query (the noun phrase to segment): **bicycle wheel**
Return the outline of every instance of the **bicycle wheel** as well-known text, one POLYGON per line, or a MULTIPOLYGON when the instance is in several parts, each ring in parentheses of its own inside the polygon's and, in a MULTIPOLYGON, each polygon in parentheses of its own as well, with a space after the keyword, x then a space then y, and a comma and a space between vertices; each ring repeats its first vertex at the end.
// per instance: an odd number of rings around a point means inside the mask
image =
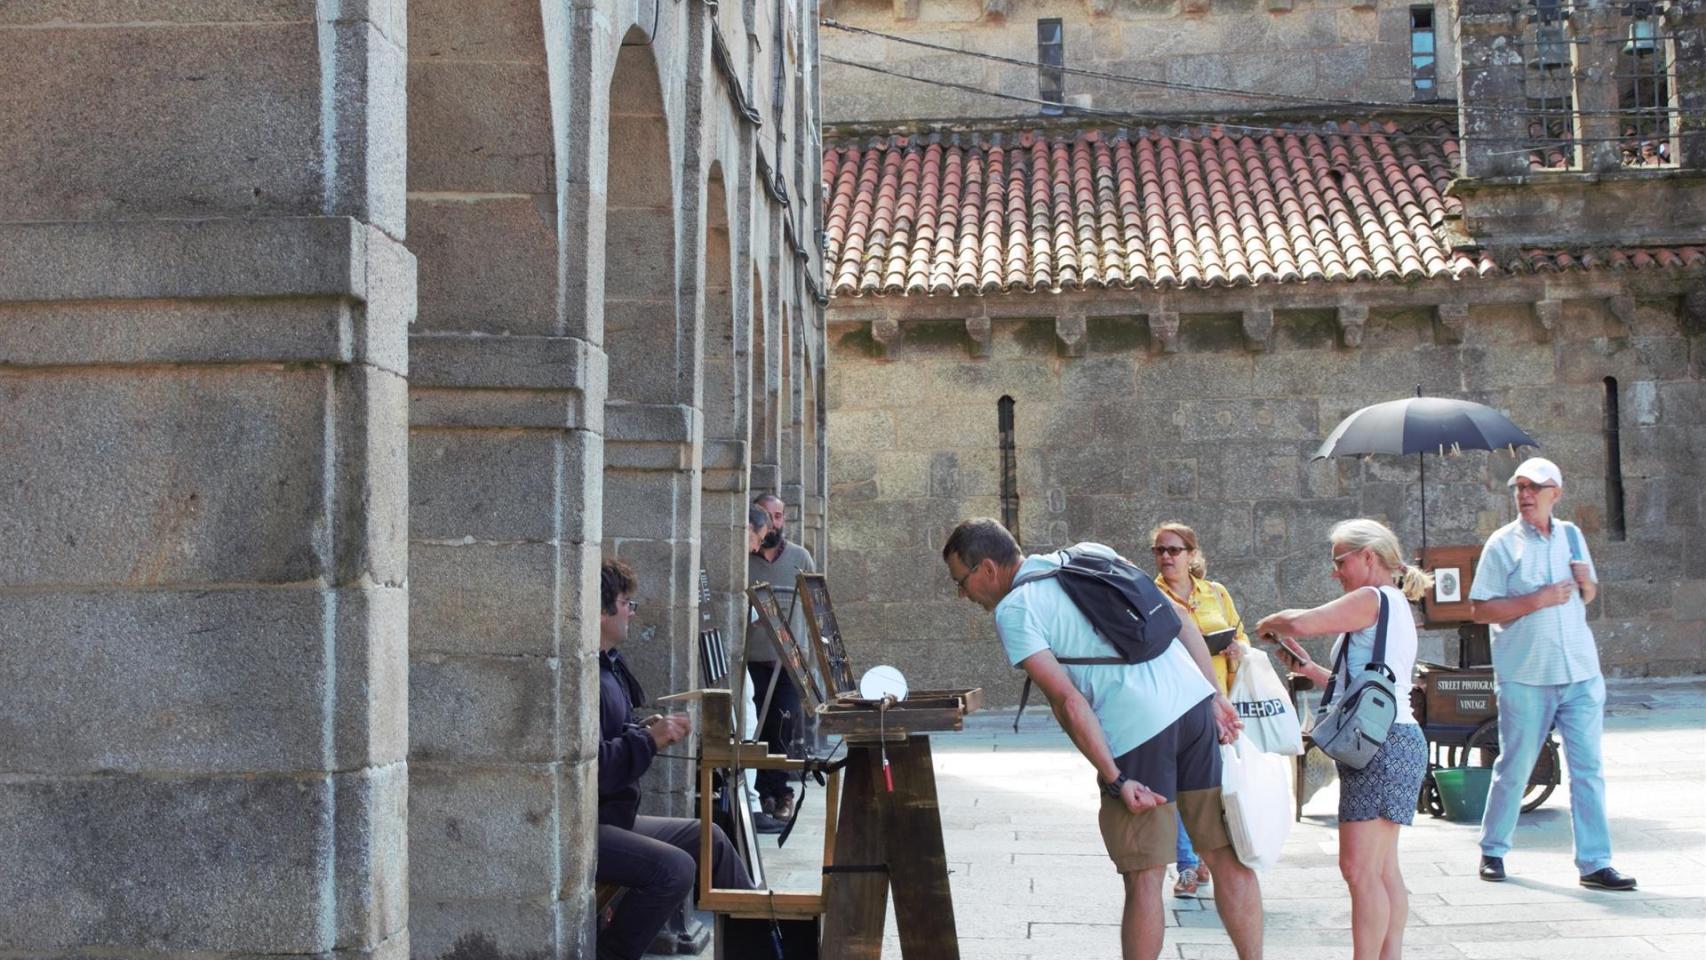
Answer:
MULTIPOLYGON (((1522 797, 1521 812, 1530 812, 1542 805, 1551 795, 1560 781, 1561 768, 1558 743, 1548 733, 1522 797)), ((1496 717, 1485 722, 1470 735, 1463 751, 1464 765, 1491 766, 1499 753, 1498 740, 1498 721, 1496 717)))

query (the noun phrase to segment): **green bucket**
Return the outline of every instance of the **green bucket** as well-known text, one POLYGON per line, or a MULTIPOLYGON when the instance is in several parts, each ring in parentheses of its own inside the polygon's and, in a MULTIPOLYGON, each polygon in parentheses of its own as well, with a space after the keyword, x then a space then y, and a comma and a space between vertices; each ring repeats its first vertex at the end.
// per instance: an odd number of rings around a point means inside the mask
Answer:
POLYGON ((1456 822, 1481 822, 1493 772, 1490 767, 1457 767, 1437 769, 1432 772, 1447 819, 1456 822))

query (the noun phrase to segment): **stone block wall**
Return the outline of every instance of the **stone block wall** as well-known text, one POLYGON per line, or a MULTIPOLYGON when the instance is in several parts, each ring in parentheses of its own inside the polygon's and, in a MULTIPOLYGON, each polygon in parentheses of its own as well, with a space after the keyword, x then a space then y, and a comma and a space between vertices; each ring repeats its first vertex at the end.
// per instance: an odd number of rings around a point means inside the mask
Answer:
MULTIPOLYGON (((779 484, 784 463, 822 524, 822 423, 798 424, 824 365, 817 172, 814 9, 623 2, 105 3, 0 3, 0 136, 0 394, 0 950, 0 956, 245 956, 591 957, 595 933, 598 562, 608 552, 633 560, 644 583, 632 659, 653 695, 694 685, 701 614, 743 625, 745 503, 754 485, 752 410, 764 410, 765 488, 779 484), (702 609, 697 586, 702 563, 722 593, 702 609)), ((656 809, 686 813, 686 766, 662 763, 646 785, 656 809)))
MULTIPOLYGON (((1410 15, 1412 4, 1387 0, 1010 0, 947 0, 904 3, 874 0, 836 0, 824 14, 848 25, 952 48, 1033 63, 1038 61, 1037 20, 1049 17, 1062 20, 1065 66, 1160 82, 1142 84, 1066 74, 1064 92, 1068 104, 1139 114, 1248 113, 1294 107, 1296 100, 1235 96, 1202 88, 1270 93, 1303 100, 1412 101, 1410 15)), ((1038 105, 903 79, 896 73, 1027 98, 1039 97, 1037 68, 903 44, 883 37, 825 28, 822 34, 824 55, 879 67, 888 75, 830 61, 823 63, 824 119, 831 124, 944 118, 1040 117, 1038 105)), ((1456 53, 1450 4, 1433 4, 1436 30, 1438 98, 1456 97, 1456 53)))
MULTIPOLYGON (((1559 512, 1587 531, 1604 586, 1590 613, 1608 672, 1627 676, 1700 672, 1706 554, 1700 547, 1706 509, 1697 474, 1706 436, 1698 425, 1706 331, 1677 295, 1638 297, 1626 320, 1614 316, 1603 299, 1564 299, 1553 332, 1536 323, 1532 304, 1485 302, 1469 306, 1460 339, 1438 324, 1431 306, 1369 307, 1359 347, 1346 347, 1334 311, 1272 292, 1272 340, 1251 348, 1236 313, 1213 313, 1212 296, 1171 298, 1181 315, 1176 352, 1161 351, 1142 316, 1121 313, 1116 294, 1086 305, 1092 294, 1022 297, 989 304, 910 303, 899 298, 838 302, 831 312, 830 480, 837 507, 830 541, 831 583, 851 653, 859 664, 895 663, 916 686, 983 685, 997 704, 1016 700, 1019 675, 1007 666, 986 613, 956 595, 939 557, 947 532, 962 517, 1002 515, 997 401, 1014 398, 1019 538, 1029 552, 1091 539, 1111 544, 1149 566, 1147 533, 1155 524, 1177 518, 1198 529, 1212 577, 1226 583, 1246 620, 1332 598, 1326 534, 1337 520, 1366 515, 1392 524, 1410 553, 1421 545, 1417 458, 1310 461, 1310 455, 1342 417, 1368 404, 1422 392, 1478 400, 1508 412, 1564 470, 1567 491, 1559 512), (1627 535, 1616 540, 1608 523, 1605 417, 1606 377, 1616 378, 1627 535), (1068 356, 1047 309, 1089 312, 1081 355, 1068 356), (976 356, 963 313, 995 314, 986 356, 976 356), (871 336, 871 317, 899 317, 898 332, 885 343, 871 336)), ((1504 451, 1425 459, 1429 544, 1477 544, 1516 514, 1504 482, 1517 461, 1504 451)), ((1455 632, 1430 631, 1423 655, 1455 658, 1455 632)))
POLYGON ((0 77, 9 92, 0 127, 0 379, 0 821, 0 951, 12 956, 408 957, 407 327, 415 312, 415 259, 403 246, 404 4, 280 5, 92 4, 40 2, 0 8, 0 77))

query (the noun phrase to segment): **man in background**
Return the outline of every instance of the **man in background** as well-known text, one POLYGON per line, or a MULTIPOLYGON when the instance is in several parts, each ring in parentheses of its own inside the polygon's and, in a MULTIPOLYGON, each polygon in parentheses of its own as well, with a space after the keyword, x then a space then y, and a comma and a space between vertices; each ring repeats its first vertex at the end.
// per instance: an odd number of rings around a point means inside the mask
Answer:
MULTIPOLYGON (((748 624, 746 654, 755 702, 763 709, 764 697, 775 682, 768 709, 760 719, 759 733, 773 753, 787 753, 802 734, 800 693, 777 661, 778 652, 755 619, 748 624)), ((816 571, 811 555, 801 546, 786 540, 785 529, 786 505, 780 497, 769 492, 755 498, 752 505, 766 512, 770 523, 756 551, 749 555, 748 584, 770 583, 784 615, 792 611, 788 628, 795 636, 803 636, 803 615, 795 603, 796 580, 799 573, 816 571)), ((796 796, 784 771, 767 770, 757 773, 757 786, 763 812, 785 822, 792 815, 796 796)))
POLYGON ((1511 846, 1523 796, 1543 744, 1554 724, 1562 737, 1570 781, 1570 801, 1576 865, 1582 886, 1608 890, 1633 890, 1637 881, 1613 868, 1600 752, 1606 692, 1594 637, 1586 622, 1586 606, 1597 594, 1597 574, 1580 528, 1551 514, 1563 495, 1562 473, 1554 462, 1537 456, 1522 462, 1508 482, 1513 491, 1519 518, 1494 532, 1483 549, 1470 593, 1474 621, 1491 625, 1500 743, 1482 824, 1479 876, 1490 883, 1506 880, 1504 858, 1511 846))

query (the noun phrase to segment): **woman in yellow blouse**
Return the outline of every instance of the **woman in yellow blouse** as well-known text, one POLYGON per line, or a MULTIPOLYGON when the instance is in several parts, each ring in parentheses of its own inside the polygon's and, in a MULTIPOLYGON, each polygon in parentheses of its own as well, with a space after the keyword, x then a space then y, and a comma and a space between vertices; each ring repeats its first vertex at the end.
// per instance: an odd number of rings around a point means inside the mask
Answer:
MULTIPOLYGON (((1205 637, 1230 629, 1235 631, 1234 642, 1228 643, 1224 651, 1212 657, 1220 693, 1227 693, 1249 642, 1231 597, 1223 584, 1205 579, 1206 564, 1197 536, 1190 527, 1178 522, 1168 522, 1156 527, 1150 534, 1153 552, 1159 572, 1155 579, 1158 586, 1180 605, 1186 607, 1205 637)), ((1211 878, 1207 866, 1200 863, 1181 824, 1177 845, 1178 878, 1174 887, 1176 897, 1196 897, 1199 887, 1209 885, 1211 878)))

